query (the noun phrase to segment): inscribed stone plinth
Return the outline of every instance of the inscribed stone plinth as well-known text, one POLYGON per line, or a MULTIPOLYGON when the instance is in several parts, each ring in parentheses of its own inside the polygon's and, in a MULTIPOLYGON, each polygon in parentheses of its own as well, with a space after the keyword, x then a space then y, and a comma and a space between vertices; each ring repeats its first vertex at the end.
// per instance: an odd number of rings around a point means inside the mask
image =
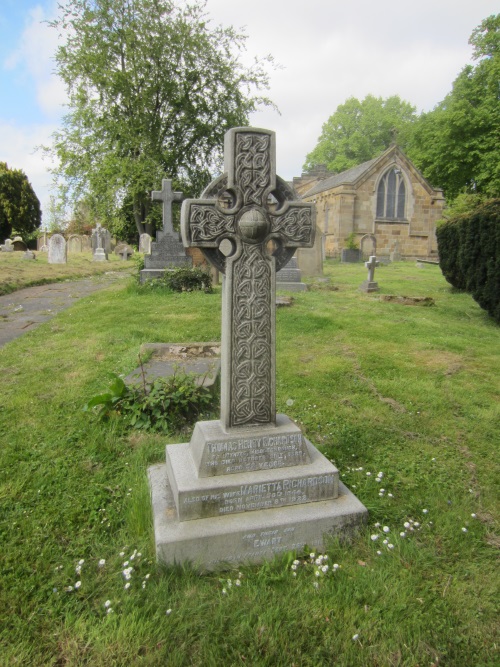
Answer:
POLYGON ((151 279, 161 278, 167 270, 179 267, 192 265, 192 259, 187 256, 179 235, 173 228, 172 206, 174 202, 182 203, 183 193, 172 191, 172 180, 162 179, 162 191, 152 191, 152 201, 161 201, 163 206, 163 229, 156 233, 156 241, 151 243, 151 249, 150 254, 144 256, 144 268, 140 273, 140 279, 141 283, 151 279))
POLYGON ((54 234, 49 238, 48 261, 49 264, 63 264, 67 263, 67 246, 65 238, 59 234, 54 234))
POLYGON ((301 272, 298 266, 296 257, 292 257, 286 265, 276 273, 276 289, 284 291, 307 291, 307 285, 301 282, 301 272))
POLYGON ((180 215, 184 245, 201 248, 206 257, 224 274, 222 330, 221 411, 219 420, 197 423, 190 442, 166 447, 166 463, 148 470, 152 492, 157 558, 169 563, 189 560, 203 569, 214 569, 228 563, 259 562, 287 550, 301 550, 305 547, 324 548, 329 535, 340 535, 350 531, 367 515, 364 507, 339 481, 338 470, 304 437, 296 424, 285 415, 275 415, 275 272, 285 265, 298 247, 313 247, 315 226, 313 206, 296 200, 292 189, 275 174, 275 133, 255 128, 235 128, 225 135, 225 174, 214 181, 197 200, 184 201, 180 215), (278 205, 269 207, 271 193, 278 205))

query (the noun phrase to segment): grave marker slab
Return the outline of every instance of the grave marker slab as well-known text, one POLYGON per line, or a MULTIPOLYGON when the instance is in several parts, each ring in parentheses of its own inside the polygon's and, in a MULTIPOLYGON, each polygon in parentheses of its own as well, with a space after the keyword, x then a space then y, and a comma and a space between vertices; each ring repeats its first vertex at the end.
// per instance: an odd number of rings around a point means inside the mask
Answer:
POLYGON ((63 264, 67 263, 67 246, 65 238, 59 234, 54 234, 49 238, 48 259, 48 264, 63 264))
POLYGON ((259 562, 287 550, 303 550, 304 546, 324 548, 326 536, 351 531, 366 515, 366 509, 339 481, 338 470, 305 438, 293 420, 275 412, 275 272, 287 263, 297 248, 313 246, 315 225, 313 205, 296 200, 292 190, 275 174, 275 135, 271 131, 253 128, 236 128, 225 134, 225 174, 214 181, 197 200, 185 200, 181 213, 181 227, 184 245, 198 248, 224 274, 221 357, 221 411, 219 420, 197 422, 190 442, 166 447, 166 464, 149 468, 158 559, 170 563, 189 560, 202 569, 214 569, 228 563, 259 562), (271 193, 278 206, 268 206, 271 193))
POLYGON ((379 291, 378 283, 374 281, 374 277, 375 267, 379 266, 379 262, 376 256, 370 256, 369 261, 365 262, 365 265, 368 270, 368 278, 364 281, 360 287, 360 290, 366 292, 374 292, 379 291))

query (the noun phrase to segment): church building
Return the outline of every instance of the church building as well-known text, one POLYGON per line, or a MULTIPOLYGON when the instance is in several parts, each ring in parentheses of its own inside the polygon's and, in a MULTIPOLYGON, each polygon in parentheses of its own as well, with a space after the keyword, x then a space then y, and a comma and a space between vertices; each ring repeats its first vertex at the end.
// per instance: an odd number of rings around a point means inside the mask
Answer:
POLYGON ((305 201, 316 205, 317 243, 322 243, 323 257, 338 257, 346 246, 348 238, 354 239, 358 246, 363 238, 363 254, 369 254, 375 250, 373 246, 366 248, 365 240, 376 239, 376 254, 382 257, 395 253, 404 258, 437 258, 436 223, 442 216, 445 203, 442 190, 434 189, 396 144, 392 145, 378 157, 338 174, 330 174, 324 166, 292 180, 295 191, 305 201))

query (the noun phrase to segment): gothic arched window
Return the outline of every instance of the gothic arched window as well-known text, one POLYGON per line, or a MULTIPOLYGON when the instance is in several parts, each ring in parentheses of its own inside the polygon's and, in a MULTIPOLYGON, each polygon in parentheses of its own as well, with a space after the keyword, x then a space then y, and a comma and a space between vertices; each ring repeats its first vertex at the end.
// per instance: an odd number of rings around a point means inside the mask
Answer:
POLYGON ((377 193, 377 202, 376 217, 379 218, 395 220, 405 220, 406 194, 406 186, 400 169, 393 167, 383 176, 379 183, 377 193))

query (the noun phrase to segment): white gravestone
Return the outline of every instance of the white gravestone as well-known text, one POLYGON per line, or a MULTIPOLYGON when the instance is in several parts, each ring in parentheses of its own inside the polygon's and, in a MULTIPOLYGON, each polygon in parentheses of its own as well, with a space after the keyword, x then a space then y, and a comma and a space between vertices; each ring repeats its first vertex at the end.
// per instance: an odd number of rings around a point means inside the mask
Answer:
POLYGON ((248 562, 261 562, 285 551, 325 548, 325 536, 348 532, 367 516, 365 507, 340 483, 337 469, 303 435, 292 419, 275 411, 275 272, 286 264, 297 248, 313 246, 315 225, 313 205, 297 201, 291 188, 275 174, 275 133, 255 128, 235 128, 225 135, 225 174, 211 183, 199 200, 185 200, 180 214, 184 246, 198 247, 224 275, 221 356, 221 411, 219 420, 197 422, 190 442, 166 447, 166 464, 150 467, 157 559, 169 563, 191 561, 200 568, 208 570, 248 562), (228 192, 232 195, 229 208, 224 206, 221 196, 228 192), (273 211, 267 203, 271 193, 279 203, 273 211), (273 255, 267 250, 274 245, 273 255))
POLYGON ((139 244, 139 252, 143 253, 144 254, 150 254, 151 250, 151 241, 152 241, 151 237, 148 233, 144 233, 140 235, 139 244))
POLYGON ((96 246, 93 253, 93 261, 108 261, 108 255, 104 247, 106 240, 105 234, 108 233, 106 229, 102 228, 101 224, 97 223, 96 227, 93 231, 93 238, 96 246))
POLYGON ((65 238, 59 234, 55 234, 50 237, 48 247, 48 264, 63 264, 67 263, 67 246, 65 238))
POLYGON ((364 281, 360 287, 360 291, 370 292, 374 292, 379 291, 378 283, 374 281, 374 276, 375 268, 380 265, 377 260, 376 256, 370 256, 369 261, 365 262, 365 266, 368 270, 368 278, 364 281))

